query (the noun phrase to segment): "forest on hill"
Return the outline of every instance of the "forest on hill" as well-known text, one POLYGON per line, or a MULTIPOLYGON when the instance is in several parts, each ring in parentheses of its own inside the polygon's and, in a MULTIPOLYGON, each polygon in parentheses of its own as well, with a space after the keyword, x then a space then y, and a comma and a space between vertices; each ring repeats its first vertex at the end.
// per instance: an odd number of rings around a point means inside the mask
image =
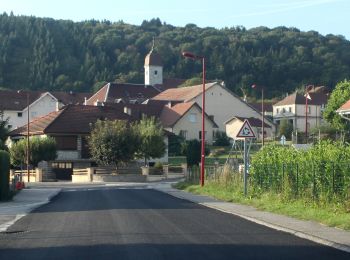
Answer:
POLYGON ((324 36, 315 31, 303 32, 295 28, 278 27, 271 29, 264 27, 253 28, 248 30, 241 26, 219 29, 208 27, 202 29, 191 23, 183 27, 177 27, 161 22, 158 18, 143 22, 140 26, 127 24, 122 21, 116 22, 90 20, 81 22, 24 16, 2 13, 0 17, 0 87, 5 89, 60 90, 81 92, 95 90, 104 82, 114 81, 136 83, 144 83, 144 58, 151 48, 154 36, 156 51, 161 55, 164 65, 164 77, 188 79, 201 77, 202 68, 200 63, 181 57, 181 51, 190 51, 206 57, 207 67, 207 79, 217 79, 225 81, 226 86, 236 93, 242 94, 242 90, 254 95, 250 87, 253 83, 265 86, 267 97, 282 95, 306 84, 325 85, 332 89, 337 82, 350 77, 350 42, 342 36, 328 35, 324 36))

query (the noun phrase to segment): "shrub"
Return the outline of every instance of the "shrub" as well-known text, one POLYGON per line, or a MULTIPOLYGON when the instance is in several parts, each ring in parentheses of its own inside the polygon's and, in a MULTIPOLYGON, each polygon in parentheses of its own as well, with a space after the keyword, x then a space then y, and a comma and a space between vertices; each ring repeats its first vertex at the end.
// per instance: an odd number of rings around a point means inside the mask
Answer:
MULTIPOLYGON (((56 144, 55 140, 51 137, 40 138, 38 137, 34 137, 30 139, 30 154, 29 163, 34 166, 37 166, 40 161, 47 161, 56 159, 57 155, 57 151, 56 144)), ((21 165, 26 164, 27 160, 26 158, 27 146, 27 139, 22 139, 12 145, 10 149, 11 163, 16 166, 20 166, 21 165)))
POLYGON ((10 161, 10 157, 8 152, 0 150, 0 200, 4 200, 8 199, 9 195, 9 177, 10 161))
POLYGON ((218 146, 230 146, 230 139, 226 134, 225 132, 220 131, 216 131, 215 134, 214 138, 213 145, 218 146))

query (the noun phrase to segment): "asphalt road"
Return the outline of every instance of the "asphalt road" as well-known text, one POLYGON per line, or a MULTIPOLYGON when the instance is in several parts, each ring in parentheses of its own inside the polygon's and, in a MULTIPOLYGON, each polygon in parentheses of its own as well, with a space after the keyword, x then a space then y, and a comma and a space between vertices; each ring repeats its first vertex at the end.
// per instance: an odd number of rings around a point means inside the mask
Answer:
POLYGON ((107 188, 95 187, 90 189, 65 190, 50 203, 39 208, 13 225, 6 234, 0 234, 0 259, 138 259, 318 259, 350 259, 350 254, 324 246, 255 224, 235 216, 204 207, 187 201, 181 200, 151 189, 119 187, 107 188))

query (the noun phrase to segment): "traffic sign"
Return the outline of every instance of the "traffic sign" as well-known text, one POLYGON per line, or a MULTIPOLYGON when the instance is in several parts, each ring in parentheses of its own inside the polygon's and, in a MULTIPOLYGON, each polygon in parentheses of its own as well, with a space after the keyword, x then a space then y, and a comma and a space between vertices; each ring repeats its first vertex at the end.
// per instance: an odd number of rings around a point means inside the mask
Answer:
POLYGON ((243 138, 254 138, 256 137, 254 131, 253 131, 251 126, 248 120, 246 118, 243 124, 236 137, 243 138))
POLYGON ((281 144, 284 145, 285 145, 286 141, 286 137, 283 135, 282 134, 280 141, 281 144))

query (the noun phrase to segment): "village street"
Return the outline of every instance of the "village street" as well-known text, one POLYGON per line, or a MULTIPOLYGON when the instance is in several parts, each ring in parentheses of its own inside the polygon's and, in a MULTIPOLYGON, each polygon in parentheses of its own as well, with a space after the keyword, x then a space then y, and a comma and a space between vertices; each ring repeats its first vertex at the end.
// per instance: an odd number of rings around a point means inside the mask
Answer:
POLYGON ((349 255, 345 252, 306 240, 250 222, 239 217, 202 206, 185 200, 179 199, 154 189, 146 184, 109 186, 103 185, 67 185, 63 187, 61 192, 49 203, 38 208, 31 213, 19 220, 4 233, 0 234, 0 259, 283 259, 348 259, 349 255))

